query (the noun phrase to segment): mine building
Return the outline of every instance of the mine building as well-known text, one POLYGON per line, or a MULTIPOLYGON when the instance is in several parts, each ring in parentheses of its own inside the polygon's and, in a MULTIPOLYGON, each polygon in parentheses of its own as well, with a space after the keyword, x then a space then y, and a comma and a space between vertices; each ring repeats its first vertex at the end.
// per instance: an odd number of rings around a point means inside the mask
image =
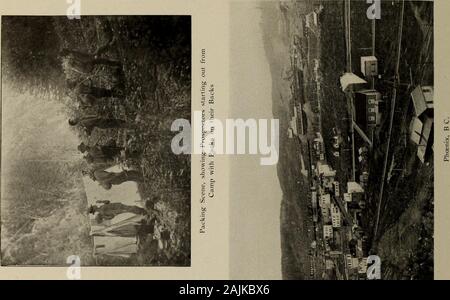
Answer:
POLYGON ((367 83, 368 82, 352 73, 345 73, 340 77, 340 81, 341 87, 343 92, 347 92, 351 91, 352 88, 357 90, 359 86, 367 83))
POLYGON ((375 127, 380 125, 381 118, 381 114, 379 108, 379 103, 381 99, 381 94, 375 90, 361 90, 356 93, 355 98, 355 106, 356 122, 359 127, 367 134, 367 130, 375 127))
POLYGON ((366 78, 378 76, 378 62, 376 57, 374 56, 365 56, 361 57, 361 72, 366 78))

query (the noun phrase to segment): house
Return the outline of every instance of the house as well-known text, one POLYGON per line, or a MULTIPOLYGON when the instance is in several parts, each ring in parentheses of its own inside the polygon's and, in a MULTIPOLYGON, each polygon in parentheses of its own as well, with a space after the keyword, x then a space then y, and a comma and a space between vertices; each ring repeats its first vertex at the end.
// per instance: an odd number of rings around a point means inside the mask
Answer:
POLYGON ((326 259, 325 262, 325 266, 326 270, 332 270, 334 267, 334 262, 331 260, 330 259, 326 259))
POLYGON ((432 116, 433 112, 434 104, 434 88, 431 86, 423 86, 423 87, 419 85, 415 88, 411 94, 412 99, 416 117, 421 118, 424 113, 426 113, 432 116))
MULTIPOLYGON (((317 161, 317 167, 318 175, 322 175, 325 177, 334 178, 336 175, 336 171, 334 170, 328 165, 324 163, 319 161, 318 163, 317 161)), ((334 180, 333 181, 334 183, 334 180)))
POLYGON ((347 185, 347 194, 350 196, 344 196, 346 203, 349 203, 349 207, 351 207, 351 209, 361 209, 365 207, 364 190, 360 184, 356 182, 348 182, 347 185))
POLYGON ((292 130, 292 135, 296 136, 298 135, 298 131, 297 114, 297 110, 294 106, 294 115, 291 119, 289 128, 292 130))
POLYGON ((318 215, 317 198, 317 193, 316 191, 312 191, 311 196, 311 202, 313 214, 313 222, 317 222, 318 220, 318 215))
MULTIPOLYGON (((90 234, 93 238, 93 243, 94 255, 104 255, 128 257, 137 252, 136 237, 136 229, 145 217, 141 215, 137 215, 129 212, 125 212, 117 215, 113 219, 99 223, 93 214, 89 214, 90 230, 90 234)), ((144 202, 141 197, 136 183, 131 181, 123 183, 119 186, 114 186, 110 189, 106 190, 88 176, 83 176, 83 182, 88 206, 94 205, 98 206, 102 205, 99 201, 107 199, 112 203, 120 203, 131 206, 144 207, 144 202)), ((114 166, 105 170, 111 172, 121 172, 120 166, 114 166)))
POLYGON ((321 212, 323 223, 327 224, 330 223, 330 219, 331 215, 330 212, 330 208, 328 207, 321 207, 321 212))
POLYGON ((365 56, 361 57, 361 72, 366 78, 371 77, 377 76, 378 74, 378 62, 376 57, 374 56, 365 56))
POLYGON ((423 164, 426 159, 426 154, 433 149, 433 137, 434 115, 434 90, 432 86, 420 86, 420 85, 415 88, 411 94, 411 96, 414 107, 415 116, 412 120, 410 126, 410 137, 412 142, 418 146, 417 155, 423 164))
POLYGON ((349 270, 358 270, 359 268, 360 261, 359 258, 351 256, 352 255, 347 254, 346 257, 346 263, 349 270))
POLYGON ((333 184, 335 180, 336 172, 337 171, 333 170, 330 166, 319 161, 317 163, 317 174, 320 178, 322 183, 323 188, 331 190, 333 189, 333 184))
POLYGON ((331 201, 330 194, 323 194, 322 196, 321 194, 319 205, 321 207, 330 208, 331 204, 331 201))
POLYGON ((317 192, 313 191, 311 194, 311 198, 312 206, 313 210, 315 208, 317 208, 317 192))
POLYGON ((340 185, 338 181, 334 181, 333 185, 334 187, 335 197, 339 197, 340 195, 340 185))
POLYGON ((342 222, 342 218, 341 213, 339 208, 336 204, 332 203, 331 204, 331 212, 332 226, 333 228, 337 228, 341 227, 342 222))
POLYGON ((359 259, 358 272, 360 274, 367 274, 367 268, 368 270, 367 261, 367 257, 363 257, 359 259))
POLYGON ((347 192, 351 194, 356 193, 364 193, 364 190, 359 183, 355 182, 347 182, 347 192))
POLYGON ((335 249, 342 249, 343 245, 342 246, 343 241, 343 237, 341 235, 339 231, 335 231, 333 237, 333 242, 334 242, 331 246, 335 249))
POLYGON ((305 16, 305 27, 312 31, 316 36, 318 33, 318 13, 315 11, 313 11, 311 12, 305 16))
POLYGON ((426 155, 429 149, 432 144, 433 135, 432 135, 434 123, 434 119, 432 118, 426 118, 424 123, 423 126, 422 133, 419 145, 418 146, 417 155, 423 164, 424 163, 426 158, 426 155))
POLYGON ((323 228, 323 235, 325 240, 331 239, 333 236, 333 227, 330 225, 324 225, 323 228))
POLYGON ((357 242, 356 249, 357 257, 362 257, 364 253, 363 241, 360 239, 358 239, 357 242))
POLYGON ((328 223, 330 218, 330 211, 331 203, 331 199, 329 194, 324 194, 320 196, 320 199, 319 204, 322 217, 324 223, 328 223))
POLYGON ((359 86, 362 84, 366 84, 368 82, 363 79, 352 73, 346 73, 340 77, 340 81, 341 87, 343 92, 347 92, 351 91, 352 88, 359 86))
POLYGON ((361 185, 363 188, 367 186, 369 179, 369 173, 367 171, 363 171, 361 175, 359 176, 361 185))
POLYGON ((359 258, 355 257, 352 257, 352 267, 355 269, 359 269, 359 265, 360 263, 359 258))
POLYGON ((419 145, 422 137, 423 125, 422 121, 419 118, 415 117, 414 117, 411 122, 410 127, 410 137, 411 141, 417 145, 419 145))
POLYGON ((344 193, 343 196, 344 194, 344 199, 346 203, 348 202, 352 202, 352 194, 350 193, 344 193))
POLYGON ((333 250, 329 252, 330 257, 335 258, 336 258, 342 255, 342 251, 337 250, 333 250))
POLYGON ((380 125, 381 119, 381 114, 379 108, 379 103, 381 99, 381 94, 375 90, 362 90, 357 92, 354 105, 355 105, 356 118, 356 122, 359 127, 364 130, 380 125))
POLYGON ((288 138, 291 139, 292 139, 294 135, 293 136, 293 132, 292 128, 288 128, 288 132, 287 130, 288 134, 288 138))
MULTIPOLYGON (((352 208, 356 210, 365 208, 365 201, 364 194, 362 193, 353 193, 352 196, 352 208)), ((355 212, 356 214, 356 211, 355 212)))
POLYGON ((346 254, 345 256, 345 260, 347 268, 349 269, 353 269, 353 260, 351 255, 350 254, 346 254))

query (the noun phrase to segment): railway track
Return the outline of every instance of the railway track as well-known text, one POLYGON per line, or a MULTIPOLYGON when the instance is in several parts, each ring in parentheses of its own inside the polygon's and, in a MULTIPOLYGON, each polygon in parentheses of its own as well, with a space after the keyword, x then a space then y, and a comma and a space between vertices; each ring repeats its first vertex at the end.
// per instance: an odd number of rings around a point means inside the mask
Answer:
POLYGON ((400 76, 399 72, 400 66, 400 61, 402 45, 403 28, 404 20, 405 1, 402 0, 402 4, 401 9, 399 26, 397 42, 397 56, 396 60, 394 80, 393 85, 393 93, 391 101, 390 114, 389 126, 387 143, 385 153, 382 175, 380 191, 379 196, 379 201, 377 207, 376 219, 375 223, 374 236, 374 240, 376 239, 378 232, 381 212, 381 208, 383 200, 383 194, 385 185, 387 169, 388 169, 388 161, 390 148, 393 123, 395 115, 395 110, 397 95, 397 90, 400 84, 400 76))

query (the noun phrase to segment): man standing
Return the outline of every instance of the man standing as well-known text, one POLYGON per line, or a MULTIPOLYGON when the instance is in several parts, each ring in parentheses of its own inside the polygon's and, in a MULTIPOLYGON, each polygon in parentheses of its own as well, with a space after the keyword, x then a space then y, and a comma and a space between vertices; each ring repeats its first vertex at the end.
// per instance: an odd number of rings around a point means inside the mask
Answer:
POLYGON ((104 204, 100 206, 94 205, 90 206, 89 211, 90 214, 96 214, 96 219, 100 224, 104 220, 111 220, 116 216, 123 213, 132 213, 138 215, 147 215, 147 211, 143 208, 137 206, 133 206, 127 205, 120 203, 112 203, 108 200, 103 201, 96 201, 104 203, 104 204))
POLYGON ((137 171, 133 170, 128 171, 126 170, 117 173, 115 172, 110 172, 102 170, 95 170, 88 173, 83 170, 83 174, 89 174, 92 180, 96 181, 104 188, 108 190, 111 189, 113 185, 119 185, 127 181, 142 182, 144 179, 141 173, 137 171))
POLYGON ((99 145, 97 144, 91 147, 87 145, 82 142, 78 147, 78 150, 82 153, 86 153, 88 157, 92 158, 94 161, 103 162, 107 162, 114 159, 114 158, 119 156, 124 149, 124 147, 120 147, 116 146, 115 141, 111 141, 109 145, 99 145))
POLYGON ((64 47, 59 54, 66 63, 68 68, 78 73, 84 74, 88 74, 92 72, 96 65, 102 65, 121 68, 122 64, 118 61, 99 57, 103 52, 115 42, 112 38, 110 41, 103 46, 99 47, 94 53, 90 53, 77 50, 70 50, 64 47))
POLYGON ((111 118, 106 118, 95 116, 88 116, 86 117, 69 119, 68 123, 72 126, 79 125, 84 128, 87 135, 90 136, 94 128, 106 129, 115 128, 128 128, 128 124, 124 120, 111 118))
POLYGON ((78 82, 74 80, 71 80, 66 83, 68 88, 74 93, 75 97, 79 100, 82 105, 87 106, 92 106, 96 104, 98 99, 102 98, 119 97, 123 97, 123 92, 118 88, 108 89, 94 86, 90 80, 85 80, 78 82))

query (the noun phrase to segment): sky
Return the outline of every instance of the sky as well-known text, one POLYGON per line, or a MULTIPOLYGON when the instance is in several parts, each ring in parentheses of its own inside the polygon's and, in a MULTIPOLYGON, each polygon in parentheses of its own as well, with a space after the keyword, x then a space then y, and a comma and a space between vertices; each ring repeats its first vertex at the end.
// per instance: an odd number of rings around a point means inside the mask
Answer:
MULTIPOLYGON (((230 201, 230 270, 232 279, 281 279, 281 260, 280 209, 282 194, 277 175, 277 165, 267 166, 260 166, 260 155, 246 156, 231 156, 230 201)), ((272 81, 268 61, 266 57, 260 25, 261 19, 261 13, 256 2, 235 2, 231 5, 230 60, 230 77, 231 117, 244 119, 253 118, 257 119, 262 118, 269 119, 273 118, 272 109, 272 81)))

